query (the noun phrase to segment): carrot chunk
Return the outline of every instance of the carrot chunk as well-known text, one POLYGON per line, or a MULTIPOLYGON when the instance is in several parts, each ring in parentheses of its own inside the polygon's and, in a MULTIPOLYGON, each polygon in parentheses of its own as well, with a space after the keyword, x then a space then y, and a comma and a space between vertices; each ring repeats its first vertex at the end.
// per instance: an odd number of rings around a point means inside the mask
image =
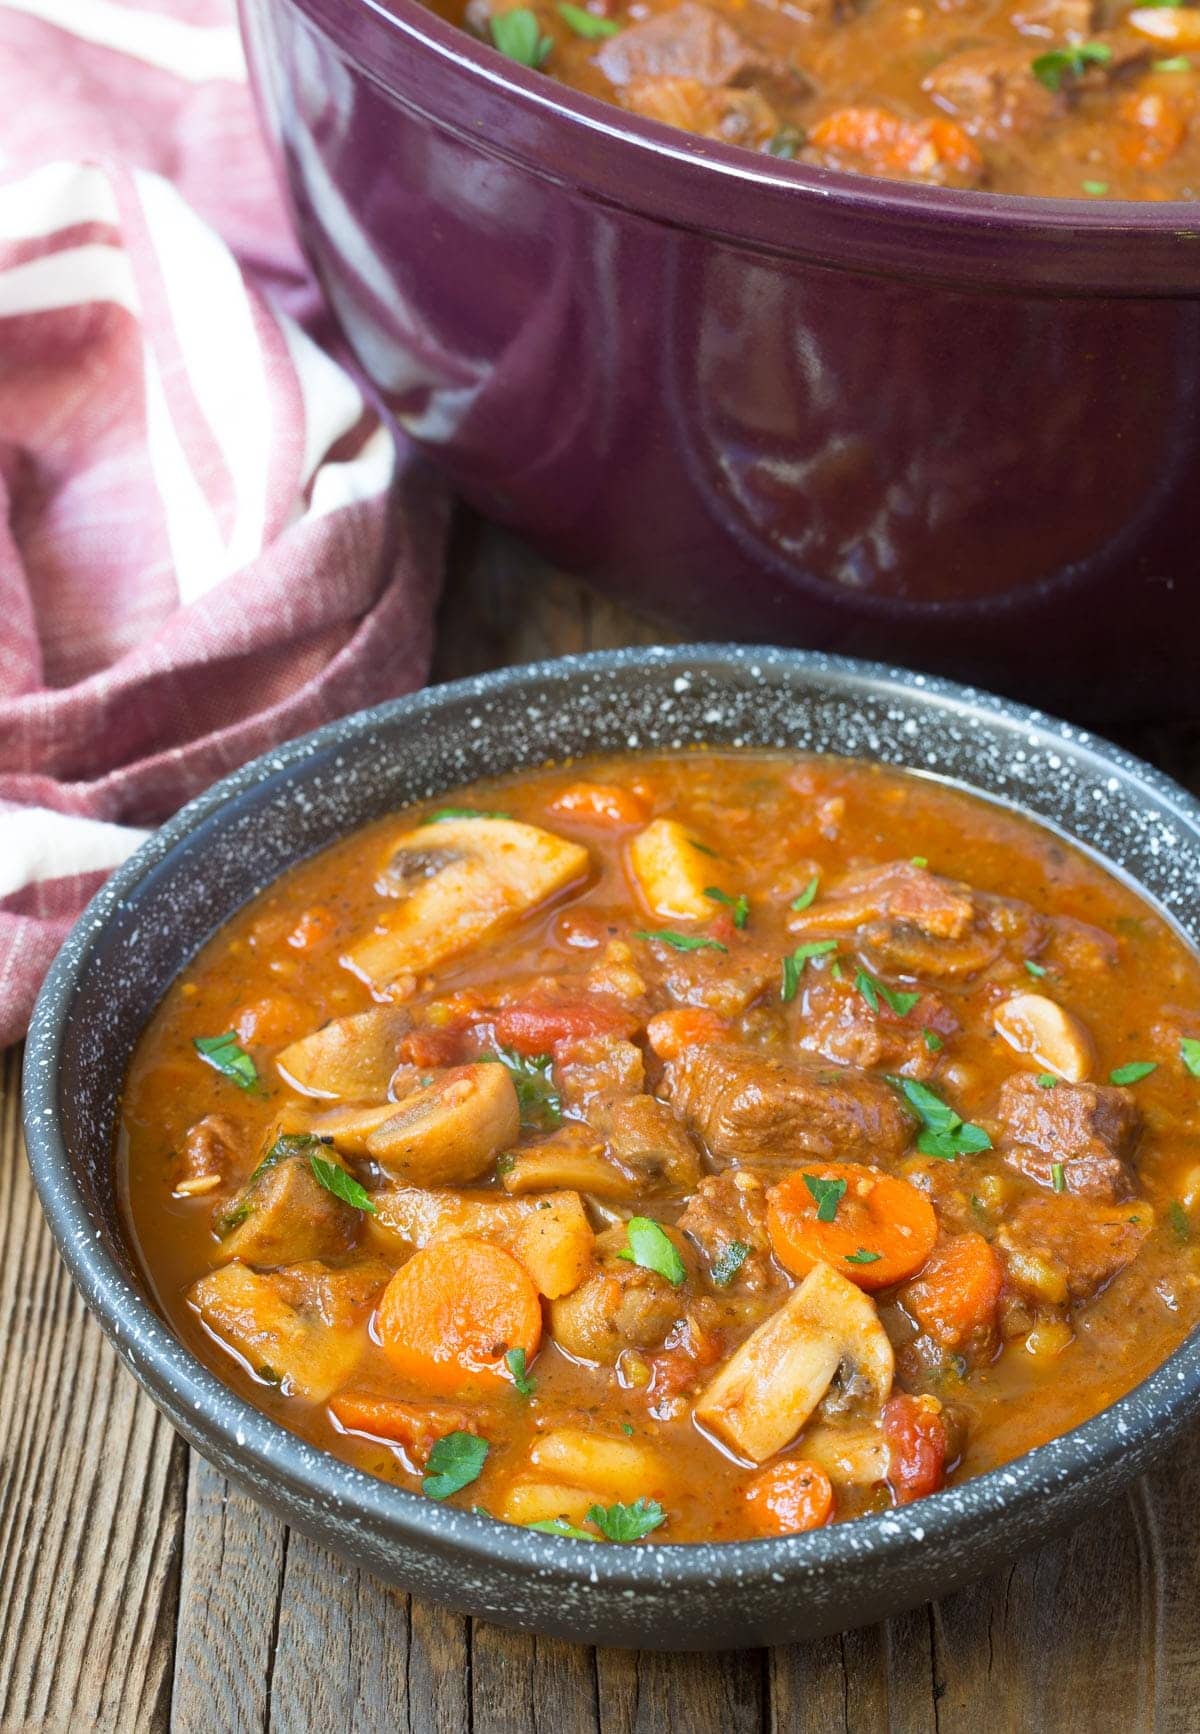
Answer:
POLYGON ((767 1228, 776 1258, 793 1274, 804 1275, 817 1263, 825 1263, 867 1291, 881 1290, 916 1274, 928 1257, 938 1237, 938 1219, 927 1197, 906 1181, 859 1164, 811 1163, 789 1175, 768 1192, 767 1228))
POLYGON ((333 911, 322 905, 314 905, 301 913, 287 940, 289 946, 303 953, 319 949, 332 938, 337 928, 337 918, 333 911))
POLYGON ((761 1534, 779 1536, 799 1533, 826 1525, 834 1512, 834 1494, 830 1479, 818 1465, 802 1459, 786 1459, 759 1472, 746 1484, 745 1497, 754 1526, 761 1534))
POLYGON ((831 166, 854 168, 884 176, 917 179, 945 185, 974 186, 981 180, 985 163, 978 147, 958 123, 943 117, 915 121, 878 107, 854 106, 833 111, 817 121, 809 131, 808 145, 829 160, 831 166))
POLYGON ((897 1504, 906 1504, 943 1486, 947 1451, 947 1433, 937 1400, 928 1396, 918 1397, 898 1392, 884 1405, 882 1417, 883 1431, 888 1450, 887 1478, 897 1504))
POLYGON ((947 1238, 934 1248, 918 1277, 904 1289, 899 1299, 924 1332, 946 1349, 958 1350, 991 1337, 995 1329, 998 1304, 1003 1284, 1003 1265, 989 1242, 977 1233, 971 1232, 947 1238))
POLYGON ((387 1398, 360 1391, 345 1390, 332 1397, 327 1406, 332 1417, 343 1431, 361 1434, 400 1445, 418 1467, 422 1465, 438 1439, 454 1432, 478 1432, 476 1419, 469 1410, 447 1405, 420 1404, 387 1398))
POLYGON ((577 782, 564 790, 551 802, 549 811, 559 818, 609 828, 643 826, 651 816, 646 804, 635 792, 617 785, 577 782))
POLYGON ((505 1380, 504 1357, 511 1349, 522 1348, 529 1364, 538 1350, 542 1329, 541 1306, 536 1288, 523 1266, 510 1253, 474 1237, 464 1236, 434 1242, 415 1253, 393 1276, 383 1294, 375 1318, 379 1341, 398 1373, 433 1392, 450 1393, 481 1379, 488 1383, 505 1380))

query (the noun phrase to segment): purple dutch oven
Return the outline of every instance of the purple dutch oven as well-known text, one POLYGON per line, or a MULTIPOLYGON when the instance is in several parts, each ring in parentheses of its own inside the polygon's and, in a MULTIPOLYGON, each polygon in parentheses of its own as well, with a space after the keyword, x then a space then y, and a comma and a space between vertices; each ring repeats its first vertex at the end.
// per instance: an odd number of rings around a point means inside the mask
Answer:
POLYGON ((355 353, 403 426, 435 454, 469 502, 528 536, 548 558, 686 626, 908 660, 1093 711, 1168 706, 1193 658, 1200 478, 1200 206, 1039 200, 920 187, 819 171, 685 135, 576 94, 503 58, 409 0, 241 0, 252 75, 304 244, 355 353))

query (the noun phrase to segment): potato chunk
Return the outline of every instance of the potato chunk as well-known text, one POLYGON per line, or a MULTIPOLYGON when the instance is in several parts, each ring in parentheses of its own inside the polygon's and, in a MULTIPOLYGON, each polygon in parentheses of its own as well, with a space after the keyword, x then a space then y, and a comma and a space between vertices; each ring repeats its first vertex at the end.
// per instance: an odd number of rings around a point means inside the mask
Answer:
POLYGON ((629 864, 638 890, 645 905, 654 915, 667 919, 710 920, 718 911, 719 905, 704 894, 708 887, 723 889, 719 875, 720 863, 703 850, 697 848, 694 833, 675 820, 657 819, 646 827, 629 845, 629 864))
POLYGON ((592 1266, 595 1237, 577 1192, 561 1192, 546 1202, 544 1208, 534 1209, 524 1218, 511 1243, 511 1251, 524 1266, 541 1294, 551 1300, 570 1294, 582 1282, 592 1266))
POLYGON ((417 977, 500 932, 530 910, 585 875, 590 860, 586 849, 541 829, 514 821, 482 818, 449 820, 403 832, 391 841, 379 883, 382 892, 399 900, 381 913, 374 930, 349 947, 342 961, 373 989, 397 999, 412 991, 417 977))
POLYGON ((366 1136, 367 1153, 398 1178, 425 1185, 462 1184, 478 1178, 507 1147, 519 1140, 520 1114, 514 1082, 505 1067, 493 1062, 454 1067, 401 1103, 396 1112, 366 1136))
POLYGON ((259 1377, 280 1385, 285 1394, 297 1394, 314 1401, 324 1401, 348 1376, 362 1353, 362 1338, 357 1328, 331 1326, 318 1317, 309 1318, 283 1298, 273 1277, 254 1272, 237 1259, 202 1277, 192 1287, 187 1298, 211 1333, 224 1347, 244 1360, 259 1377))
POLYGON ((824 1264, 813 1268, 778 1311, 768 1317, 722 1366, 695 1405, 695 1418, 741 1457, 760 1464, 790 1444, 819 1403, 840 1366, 846 1362, 865 1382, 876 1413, 892 1388, 894 1354, 872 1302, 858 1287, 824 1264))
POLYGON ((354 1015, 337 1018, 279 1051, 275 1063, 285 1083, 303 1094, 323 1098, 381 1101, 386 1098, 390 1079, 397 1066, 397 1046, 408 1025, 408 1015, 393 1006, 378 1006, 354 1015))
POLYGON ((540 1435, 529 1451, 529 1463, 548 1480, 582 1487, 609 1501, 631 1502, 662 1490, 667 1468, 661 1455, 651 1446, 632 1439, 607 1437, 590 1429, 565 1426, 540 1435))
MULTIPOLYGON (((238 1196, 219 1215, 215 1225, 221 1237, 222 1257, 269 1268, 342 1253, 355 1242, 361 1223, 360 1213, 336 1198, 319 1183, 310 1166, 308 1140, 295 1140, 299 1150, 256 1171, 238 1196)), ((331 1147, 311 1140, 311 1149, 332 1163, 339 1161, 331 1147)))

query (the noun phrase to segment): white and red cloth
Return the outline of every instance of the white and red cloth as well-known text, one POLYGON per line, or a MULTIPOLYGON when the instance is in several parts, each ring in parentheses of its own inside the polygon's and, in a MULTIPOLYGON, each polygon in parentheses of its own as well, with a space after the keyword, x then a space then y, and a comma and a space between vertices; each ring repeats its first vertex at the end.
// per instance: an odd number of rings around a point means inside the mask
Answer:
POLYGON ((228 0, 0 0, 0 712, 0 1046, 21 1035, 44 971, 81 906, 152 825, 220 775, 276 742, 418 683, 425 677, 447 509, 440 483, 382 426, 354 380, 320 345, 322 305, 295 247, 255 122, 228 0))

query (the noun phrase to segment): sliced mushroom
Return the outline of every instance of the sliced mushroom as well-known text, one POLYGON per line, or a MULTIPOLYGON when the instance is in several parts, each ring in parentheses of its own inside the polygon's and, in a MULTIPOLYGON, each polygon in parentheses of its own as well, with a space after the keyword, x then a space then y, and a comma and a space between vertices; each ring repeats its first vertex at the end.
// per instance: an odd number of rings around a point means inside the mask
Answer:
POLYGON ((453 819, 401 833, 391 841, 380 887, 399 900, 381 914, 373 930, 348 948, 343 963, 376 991, 400 999, 413 990, 415 978, 487 939, 586 873, 589 859, 587 850, 539 828, 507 819, 453 819))
POLYGON ((707 920, 718 912, 719 904, 704 894, 707 887, 722 889, 720 864, 689 828, 671 819, 657 819, 644 829, 629 845, 629 864, 638 890, 647 908, 655 915, 670 920, 676 919, 707 920))
POLYGON ((452 1068, 400 1104, 393 1114, 367 1134, 365 1141, 368 1154, 400 1179, 429 1186, 467 1183, 487 1171, 498 1154, 520 1138, 520 1113, 514 1082, 502 1064, 482 1063, 452 1068))
POLYGON ((514 1195, 559 1188, 566 1188, 608 1199, 631 1200, 637 1195, 640 1184, 603 1156, 599 1145, 555 1138, 542 1145, 517 1153, 503 1178, 504 1191, 514 1195))
MULTIPOLYGON (((317 1181, 309 1159, 314 1152, 335 1166, 341 1165, 332 1147, 311 1141, 311 1150, 302 1149, 275 1161, 269 1156, 234 1199, 217 1213, 215 1226, 221 1238, 221 1256, 228 1260, 243 1260, 257 1266, 272 1267, 340 1254, 353 1244, 361 1224, 361 1213, 338 1199, 317 1181)), ((310 1141, 302 1139, 294 1141, 302 1146, 310 1141)), ((286 1141, 282 1139, 273 1148, 277 1150, 286 1141)))
POLYGON ((1087 1078, 1094 1063, 1094 1048, 1088 1031, 1080 1020, 1046 995, 1028 992, 1014 995, 997 1007, 992 1018, 995 1031, 1017 1052, 1027 1056, 1043 1070, 1071 1082, 1081 1082, 1087 1078))
POLYGON ((275 1064, 285 1083, 302 1094, 327 1099, 381 1100, 387 1097, 389 1081, 397 1063, 397 1047, 409 1023, 407 1014, 390 1005, 335 1019, 280 1051, 275 1064))
POLYGON ((746 1339, 713 1378, 695 1405, 695 1419, 743 1459, 760 1464, 789 1444, 814 1411, 841 1366, 863 1382, 868 1407, 878 1413, 891 1390, 894 1368, 893 1350, 872 1302, 858 1287, 827 1266, 818 1263, 792 1292, 787 1301, 746 1339))

